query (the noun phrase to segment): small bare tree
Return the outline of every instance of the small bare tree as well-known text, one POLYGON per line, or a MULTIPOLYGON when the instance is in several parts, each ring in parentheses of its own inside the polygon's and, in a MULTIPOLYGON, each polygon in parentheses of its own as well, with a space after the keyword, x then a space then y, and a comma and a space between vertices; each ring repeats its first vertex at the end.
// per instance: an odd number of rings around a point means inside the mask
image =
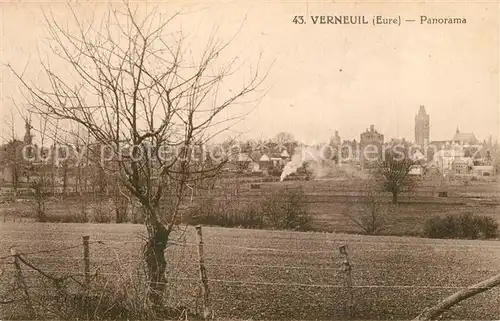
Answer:
POLYGON ((14 195, 17 195, 18 189, 20 184, 20 180, 23 170, 23 164, 22 160, 21 153, 23 142, 18 139, 16 132, 15 120, 14 113, 11 113, 11 120, 4 119, 5 126, 10 129, 10 133, 7 134, 8 136, 6 144, 3 145, 3 149, 0 153, 2 153, 2 157, 0 157, 0 165, 7 168, 10 173, 10 181, 11 185, 14 195))
POLYGON ((400 192, 412 185, 412 181, 409 176, 409 173, 414 163, 407 147, 400 145, 385 150, 384 156, 381 161, 379 161, 376 171, 376 178, 381 181, 383 186, 386 191, 392 193, 392 204, 398 204, 398 196, 400 192))
POLYGON ((383 207, 383 194, 380 189, 380 183, 373 180, 365 183, 362 188, 359 204, 362 204, 361 210, 357 208, 344 215, 356 225, 363 230, 364 233, 371 235, 375 235, 381 232, 386 228, 387 222, 387 218, 392 210, 392 208, 387 208, 383 207))
POLYGON ((280 152, 284 149, 288 152, 290 156, 292 156, 294 152, 296 147, 298 146, 298 142, 294 138, 293 134, 286 132, 280 132, 273 138, 272 142, 276 144, 278 149, 280 152))
POLYGON ((182 32, 174 33, 171 27, 177 13, 165 19, 156 8, 143 13, 126 3, 111 5, 99 21, 86 21, 70 7, 74 27, 61 24, 51 15, 46 15, 50 58, 39 60, 50 86, 46 88, 34 84, 14 68, 9 66, 24 87, 28 102, 34 111, 62 122, 77 124, 86 130, 94 141, 106 147, 106 151, 100 154, 100 165, 120 179, 121 183, 142 206, 148 236, 144 249, 144 255, 149 283, 149 298, 155 307, 161 303, 166 283, 165 273, 167 268, 164 252, 171 233, 179 220, 188 183, 217 175, 221 162, 216 162, 211 168, 201 167, 191 159, 193 147, 205 144, 207 140, 243 117, 246 112, 225 113, 229 109, 257 99, 256 91, 266 77, 268 71, 261 73, 259 65, 246 76, 239 73, 238 82, 232 78, 242 65, 237 65, 237 57, 222 61, 223 54, 232 41, 218 41, 214 30, 200 54, 192 52, 191 44, 182 32))

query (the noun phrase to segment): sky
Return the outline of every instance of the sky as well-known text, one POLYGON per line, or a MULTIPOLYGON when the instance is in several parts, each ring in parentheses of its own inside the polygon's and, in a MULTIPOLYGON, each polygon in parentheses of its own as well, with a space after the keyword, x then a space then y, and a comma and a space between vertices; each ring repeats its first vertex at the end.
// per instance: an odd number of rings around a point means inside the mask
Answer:
MULTIPOLYGON (((325 142, 337 129, 342 139, 359 139, 359 135, 372 124, 387 138, 402 137, 414 141, 414 119, 420 105, 424 105, 430 116, 430 140, 450 140, 457 127, 463 132, 473 132, 480 141, 493 134, 494 139, 500 136, 498 65, 499 8, 497 2, 467 3, 462 2, 444 3, 371 2, 361 3, 244 1, 228 2, 207 1, 202 3, 177 1, 147 3, 148 7, 156 6, 167 15, 179 9, 183 13, 172 26, 194 35, 199 43, 193 44, 193 50, 200 48, 215 26, 219 28, 218 36, 225 40, 237 34, 225 55, 242 57, 249 65, 241 69, 241 79, 254 67, 269 68, 269 73, 263 85, 265 92, 246 119, 222 134, 250 139, 270 138, 283 131, 292 133, 296 139, 306 142, 325 142), (363 15, 370 19, 375 15, 417 20, 400 26, 388 25, 314 25, 308 17, 317 15, 363 15), (432 17, 455 17, 466 18, 467 24, 443 25, 420 24, 420 15, 432 17), (308 19, 306 25, 293 24, 293 17, 299 14, 308 19)), ((9 63, 35 80, 41 68, 37 61, 41 40, 44 36, 43 11, 51 10, 64 23, 72 24, 66 4, 52 2, 2 3, 1 48, 2 75, 0 117, 10 119, 16 112, 14 101, 22 113, 23 98, 19 90, 19 84, 4 64, 9 63)), ((74 5, 82 19, 107 8, 106 4, 89 2, 74 5)), ((21 138, 24 133, 23 122, 15 115, 16 132, 21 138)), ((4 137, 10 131, 3 122, 1 132, 4 137)), ((140 3, 138 8, 144 8, 147 4, 140 3)), ((64 66, 55 66, 63 72, 64 66)))

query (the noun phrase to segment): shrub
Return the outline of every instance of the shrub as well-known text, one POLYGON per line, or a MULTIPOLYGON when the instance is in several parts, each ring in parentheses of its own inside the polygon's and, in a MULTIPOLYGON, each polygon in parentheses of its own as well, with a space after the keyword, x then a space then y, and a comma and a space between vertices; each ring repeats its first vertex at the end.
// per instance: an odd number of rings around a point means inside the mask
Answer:
POLYGON ((49 219, 53 222, 64 223, 87 223, 89 222, 88 218, 86 214, 81 212, 79 212, 75 215, 61 215, 52 217, 49 219))
POLYGON ((260 209, 254 206, 249 205, 242 208, 241 213, 240 223, 242 223, 240 227, 249 228, 257 228, 262 229, 264 226, 264 221, 262 213, 261 214, 260 209))
POLYGON ((499 230, 499 226, 497 222, 491 217, 487 216, 480 216, 478 222, 479 228, 481 235, 482 238, 489 239, 495 238, 498 236, 499 230))
POLYGON ((473 239, 489 239, 497 237, 498 233, 498 223, 491 217, 465 213, 467 214, 455 215, 450 214, 443 217, 437 216, 431 218, 426 221, 424 228, 424 236, 432 238, 450 238, 473 239))
POLYGON ((108 212, 104 208, 100 207, 96 207, 92 210, 94 210, 93 217, 93 222, 98 223, 109 223, 113 220, 112 219, 108 212))
POLYGON ((311 224, 312 220, 307 211, 306 202, 306 194, 300 189, 298 190, 280 191, 269 194, 264 200, 261 205, 262 211, 266 225, 273 228, 280 229, 287 229, 305 231, 311 229, 311 224))
POLYGON ((75 223, 87 223, 89 220, 87 212, 87 208, 86 203, 82 201, 79 205, 80 205, 79 211, 76 213, 75 218, 75 223))
POLYGON ((305 231, 311 229, 311 217, 308 215, 306 205, 306 196, 302 190, 279 191, 268 195, 262 200, 260 204, 246 203, 242 203, 226 198, 216 198, 210 197, 199 202, 188 210, 183 220, 185 224, 193 225, 197 224, 228 227, 235 227, 260 229, 264 228, 285 229, 305 231))
POLYGON ((394 215, 395 209, 394 205, 388 207, 386 206, 383 207, 382 201, 383 195, 379 189, 377 189, 376 182, 370 182, 372 181, 366 183, 362 193, 362 197, 356 202, 362 205, 361 209, 355 208, 345 214, 346 217, 361 229, 362 229, 363 233, 370 235, 376 235, 383 231, 387 225, 387 218, 392 215, 394 215))
MULTIPOLYGON (((171 320, 186 319, 195 319, 196 315, 188 314, 187 309, 182 310, 183 306, 155 308, 147 300, 147 283, 141 272, 142 266, 128 266, 125 270, 121 269, 111 277, 103 275, 97 270, 90 280, 90 286, 88 290, 80 283, 78 277, 64 278, 58 278, 57 284, 48 279, 39 279, 38 290, 30 293, 31 297, 36 304, 29 304, 38 319, 79 320, 171 320)), ((19 309, 18 304, 4 304, 0 310, 0 317, 12 320, 21 320, 32 319, 24 309, 19 309)), ((15 292, 11 296, 2 293, 8 300, 12 298, 15 303, 19 302, 15 292)))
POLYGON ((239 206, 239 204, 231 204, 224 200, 218 200, 214 198, 208 198, 200 202, 190 209, 185 218, 184 222, 191 225, 199 225, 197 224, 228 227, 257 228, 263 228, 263 219, 259 208, 247 204, 243 206, 239 206))

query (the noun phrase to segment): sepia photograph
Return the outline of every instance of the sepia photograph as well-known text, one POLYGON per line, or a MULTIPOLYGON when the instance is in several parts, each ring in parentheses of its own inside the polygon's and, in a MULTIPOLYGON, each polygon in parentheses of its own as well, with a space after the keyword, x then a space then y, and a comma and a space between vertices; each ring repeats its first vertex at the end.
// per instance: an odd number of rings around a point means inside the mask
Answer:
POLYGON ((352 1, 80 0, 7 0, 0 2, 0 320, 224 320, 228 321, 341 320, 500 320, 500 220, 499 1, 352 1))

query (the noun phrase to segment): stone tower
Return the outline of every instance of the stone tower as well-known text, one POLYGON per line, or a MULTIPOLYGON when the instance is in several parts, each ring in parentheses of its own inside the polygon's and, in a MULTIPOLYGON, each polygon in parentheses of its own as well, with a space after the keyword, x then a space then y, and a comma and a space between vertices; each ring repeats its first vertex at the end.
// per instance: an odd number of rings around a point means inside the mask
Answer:
POLYGON ((418 113, 415 117, 415 143, 420 146, 424 146, 429 143, 430 133, 430 116, 426 113, 425 108, 422 104, 419 109, 418 113))

